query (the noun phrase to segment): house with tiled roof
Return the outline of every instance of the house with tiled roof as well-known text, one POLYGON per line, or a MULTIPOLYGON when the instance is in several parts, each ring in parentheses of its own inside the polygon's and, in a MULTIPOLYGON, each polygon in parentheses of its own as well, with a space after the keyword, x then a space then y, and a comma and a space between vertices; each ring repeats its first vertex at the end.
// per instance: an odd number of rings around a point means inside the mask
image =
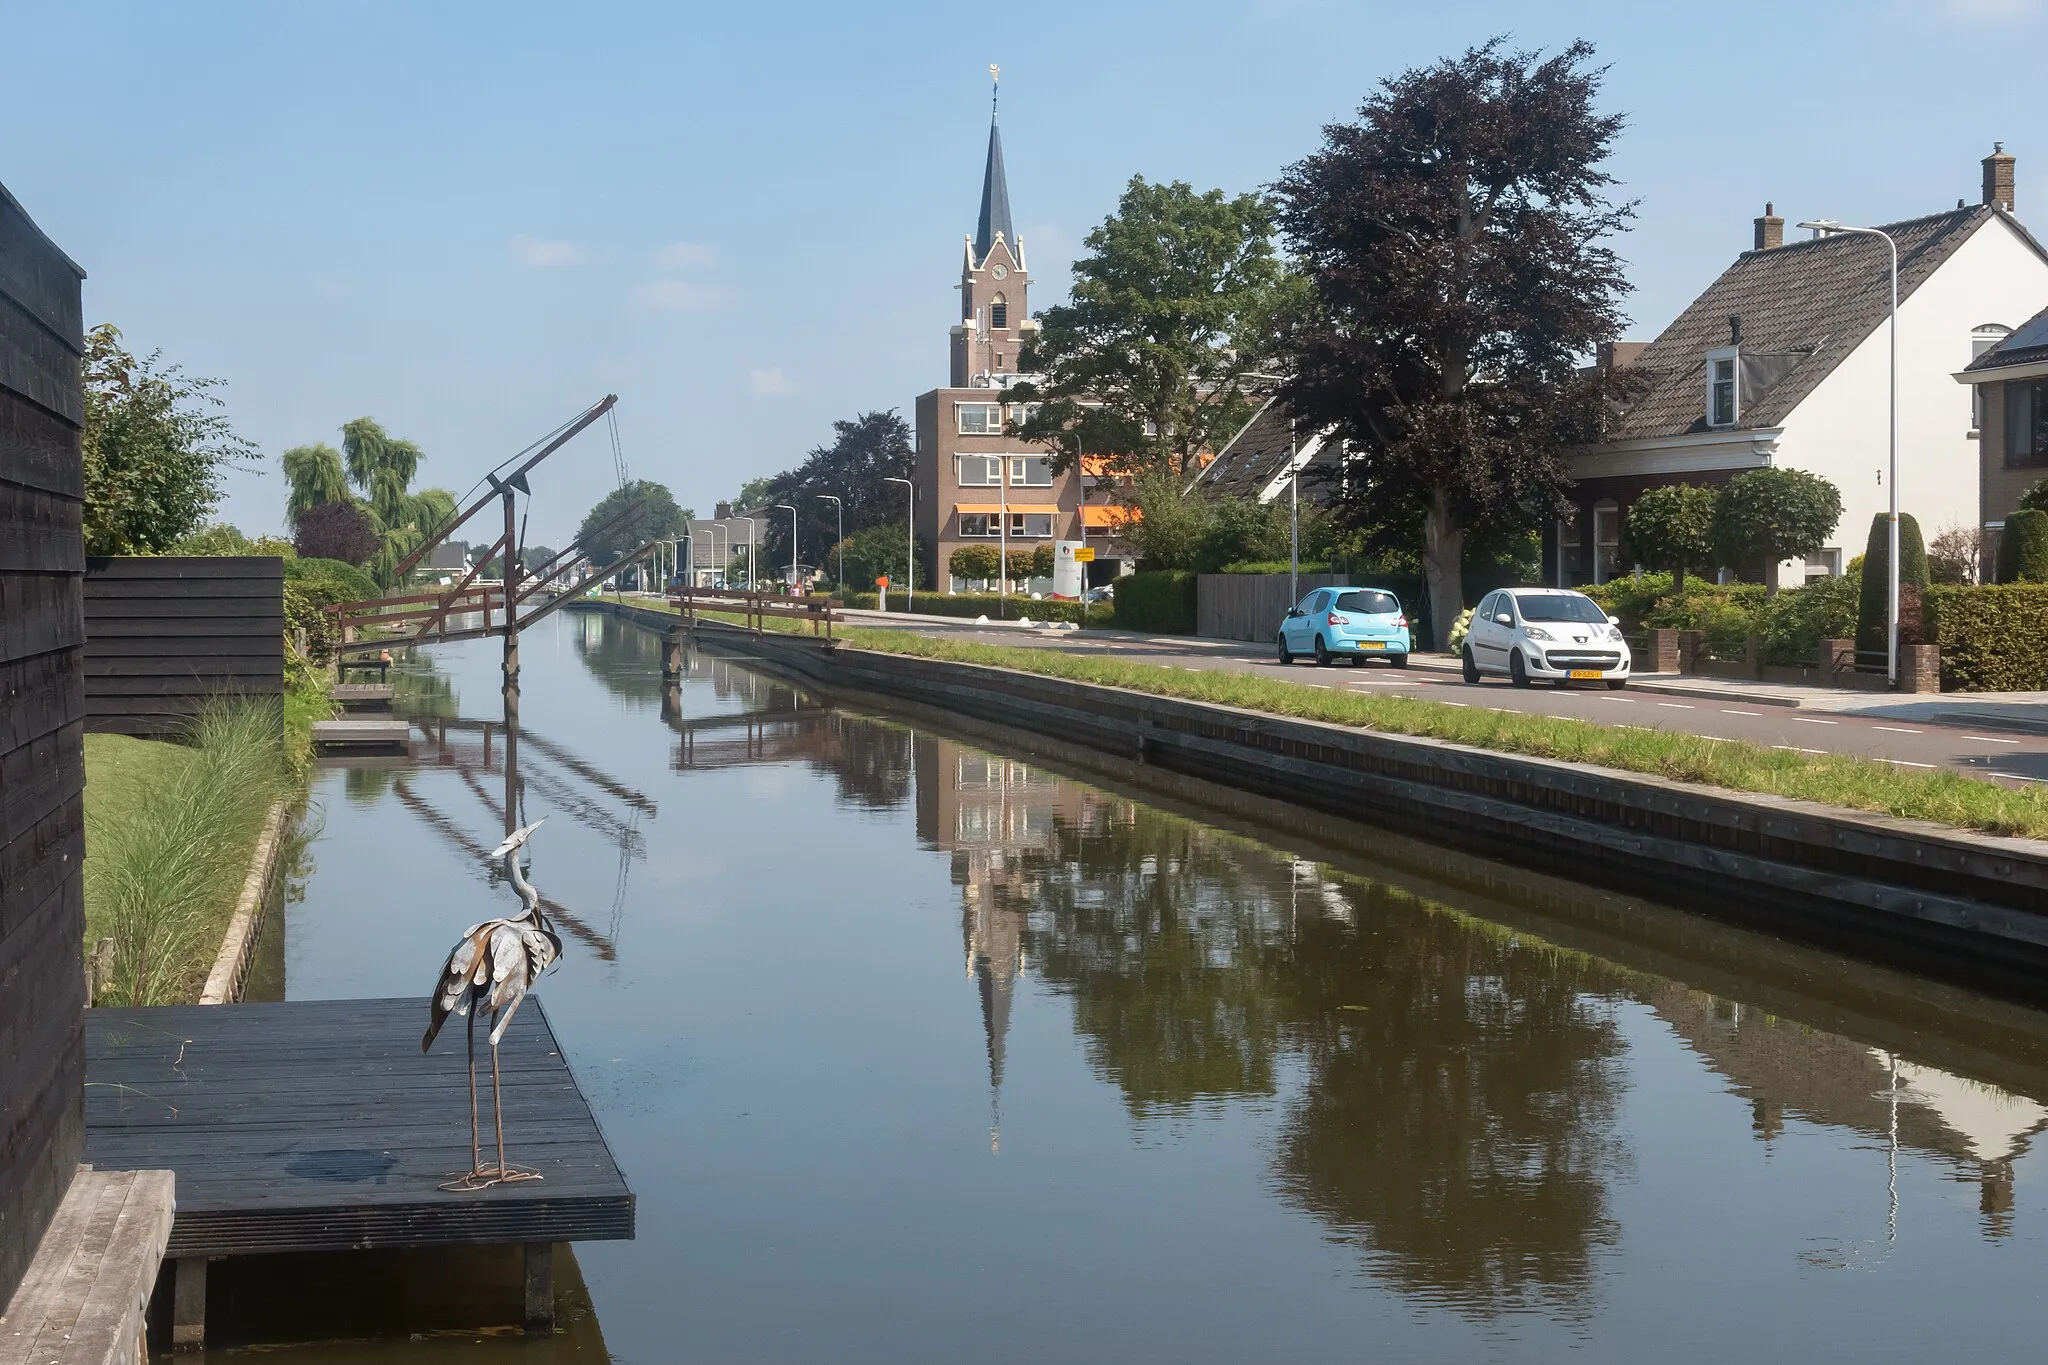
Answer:
POLYGON ((1977 356, 1954 378, 1971 389, 1978 421, 1979 491, 1984 566, 1995 564, 1997 540, 2007 516, 2017 509, 2021 496, 2048 474, 2048 308, 2010 332, 1980 337, 1977 356))
MULTIPOLYGON (((1607 443, 1577 452, 1568 460, 1574 513, 1545 531, 1545 577, 1551 583, 1598 583, 1631 569, 1620 549, 1628 506, 1647 488, 1676 483, 1717 486, 1750 469, 1785 466, 1821 475, 1840 489, 1844 510, 1834 540, 1811 559, 1772 566, 1782 583, 1839 572, 1862 549, 1873 516, 1888 508, 1889 259, 1882 239, 1818 228, 1810 240, 1785 242, 1784 221, 1769 205, 1755 222, 1753 243, 1653 341, 1603 347, 1600 363, 1628 370, 1634 389, 1607 443)), ((1881 227, 1898 250, 1899 493, 1902 511, 1914 515, 1928 539, 1947 528, 1981 525, 1980 446, 1975 404, 1953 376, 2048 301, 2048 254, 2013 215, 2014 160, 2000 148, 1984 160, 1982 202, 1881 227)))

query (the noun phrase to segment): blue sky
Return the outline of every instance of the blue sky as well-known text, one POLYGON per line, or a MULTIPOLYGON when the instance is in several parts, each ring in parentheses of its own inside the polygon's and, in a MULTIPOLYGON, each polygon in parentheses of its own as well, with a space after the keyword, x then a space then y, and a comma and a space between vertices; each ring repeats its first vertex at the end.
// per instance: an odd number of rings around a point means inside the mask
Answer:
MULTIPOLYGON (((265 451, 267 473, 234 473, 223 515, 250 531, 282 525, 280 451, 368 413, 428 451, 425 480, 455 489, 611 390, 630 467, 704 511, 747 478, 791 466, 841 415, 898 406, 944 380, 961 238, 973 225, 986 132, 987 63, 1000 62, 1011 197, 1035 277, 1034 308, 1059 300, 1078 244, 1133 173, 1243 191, 1269 182, 1382 77, 1503 32, 1543 49, 1586 36, 1611 67, 1606 101, 1631 119, 1613 166, 1642 215, 1621 247, 1632 268, 1634 336, 1649 337, 1742 248, 1766 198, 1789 218, 1890 221, 1978 198, 1978 161, 1998 138, 2018 157, 2018 213, 2048 223, 2047 120, 2033 77, 2048 34, 2043 0, 1904 0, 1706 4, 1250 3, 960 5, 40 4, 0 0, 0 179, 87 272, 86 313, 197 373, 224 378, 232 420, 265 451)), ((561 541, 613 479, 608 443, 595 431, 555 458, 539 482, 531 539, 561 541)))

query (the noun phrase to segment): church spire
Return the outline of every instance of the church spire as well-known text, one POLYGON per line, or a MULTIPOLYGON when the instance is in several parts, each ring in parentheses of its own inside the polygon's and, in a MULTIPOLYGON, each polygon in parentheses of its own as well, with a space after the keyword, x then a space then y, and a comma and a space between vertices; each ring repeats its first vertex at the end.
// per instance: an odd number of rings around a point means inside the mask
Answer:
POLYGON ((992 81, 991 128, 977 230, 974 245, 977 260, 985 260, 998 234, 1015 250, 1016 235, 1012 222, 997 115, 996 99, 999 92, 999 68, 992 64, 990 70, 992 81))

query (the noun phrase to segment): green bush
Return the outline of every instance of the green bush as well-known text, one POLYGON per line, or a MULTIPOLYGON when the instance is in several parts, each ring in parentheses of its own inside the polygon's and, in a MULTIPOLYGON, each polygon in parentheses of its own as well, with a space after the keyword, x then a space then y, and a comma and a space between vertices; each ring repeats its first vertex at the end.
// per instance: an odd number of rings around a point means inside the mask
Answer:
POLYGON ((2044 478, 2031 485, 2018 501, 2017 508, 2048 512, 2048 478, 2044 478))
POLYGON ((1761 638, 1760 659, 1766 664, 1808 665, 1820 662, 1820 645, 1823 640, 1852 638, 1857 624, 1858 604, 1862 586, 1856 579, 1844 576, 1815 579, 1802 588, 1788 590, 1763 600, 1757 612, 1756 629, 1761 638))
POLYGON ((1122 577, 1116 584, 1114 622, 1120 628, 1166 634, 1194 634, 1196 619, 1197 574, 1186 571, 1151 571, 1122 577))
POLYGON ((1757 633, 1765 593, 1761 584, 1718 585, 1712 591, 1665 598, 1645 616, 1644 627, 1703 631, 1713 654, 1729 658, 1744 652, 1748 635, 1757 633))
POLYGON ((2026 508, 2008 515, 2000 536, 1997 557, 1997 577, 2000 584, 2048 582, 2048 512, 2026 508))
MULTIPOLYGON (((917 614, 973 618, 985 615, 994 620, 1027 617, 1034 621, 1071 622, 1099 627, 1111 624, 1112 609, 1108 603, 1085 604, 1072 599, 1031 599, 1024 594, 961 593, 920 595, 915 602, 917 614)), ((876 610, 879 594, 872 592, 834 595, 850 609, 876 610)), ((892 589, 892 611, 901 610, 902 596, 892 589)))
POLYGON ((2025 583, 1975 586, 1931 586, 1924 597, 1924 626, 1927 640, 1940 648, 1943 690, 1976 691, 2034 691, 2048 689, 2048 584, 2025 583))
POLYGON ((381 596, 381 590, 367 570, 338 560, 319 558, 290 558, 284 562, 284 576, 289 581, 325 580, 338 583, 349 589, 354 596, 338 600, 362 600, 381 596))
MULTIPOLYGON (((1673 593, 1673 576, 1664 572, 1645 572, 1613 579, 1604 584, 1579 589, 1599 604, 1608 614, 1620 618, 1624 631, 1633 632, 1644 628, 1646 618, 1656 610, 1658 603, 1673 593)), ((1730 589, 1687 574, 1686 594, 1726 594, 1730 589)))
MULTIPOLYGON (((1888 514, 1878 513, 1873 519, 1862 561, 1855 637, 1859 651, 1883 651, 1886 647, 1885 632, 1888 609, 1890 563, 1888 514)), ((1902 643, 1919 643, 1920 595, 1929 583, 1929 570, 1922 536, 1916 520, 1909 514, 1901 514, 1899 528, 1900 558, 1900 635, 1902 643)))
POLYGON ((968 580, 993 580, 1001 569, 1000 555, 996 547, 987 545, 970 545, 956 548, 949 557, 948 566, 951 575, 968 580))

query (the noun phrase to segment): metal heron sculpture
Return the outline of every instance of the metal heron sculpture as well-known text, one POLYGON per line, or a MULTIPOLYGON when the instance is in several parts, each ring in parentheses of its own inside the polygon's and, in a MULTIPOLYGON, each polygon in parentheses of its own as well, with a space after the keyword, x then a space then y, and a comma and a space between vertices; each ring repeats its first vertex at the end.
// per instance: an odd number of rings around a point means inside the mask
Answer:
POLYGON ((472 1170, 440 1187, 449 1190, 474 1190, 505 1182, 542 1179, 540 1172, 506 1164, 498 1048, 501 1039, 529 989, 560 956, 563 945, 540 908, 539 894, 521 873, 518 852, 541 822, 537 821, 509 835, 490 856, 503 859, 504 868, 524 907, 520 915, 471 926, 445 959, 431 1002, 431 1017, 420 1047, 426 1053, 451 1014, 467 1019, 468 1065, 471 1110, 472 1170), (498 1158, 496 1167, 486 1167, 481 1159, 474 1036, 476 1018, 486 1007, 494 1013, 489 1042, 498 1158))

